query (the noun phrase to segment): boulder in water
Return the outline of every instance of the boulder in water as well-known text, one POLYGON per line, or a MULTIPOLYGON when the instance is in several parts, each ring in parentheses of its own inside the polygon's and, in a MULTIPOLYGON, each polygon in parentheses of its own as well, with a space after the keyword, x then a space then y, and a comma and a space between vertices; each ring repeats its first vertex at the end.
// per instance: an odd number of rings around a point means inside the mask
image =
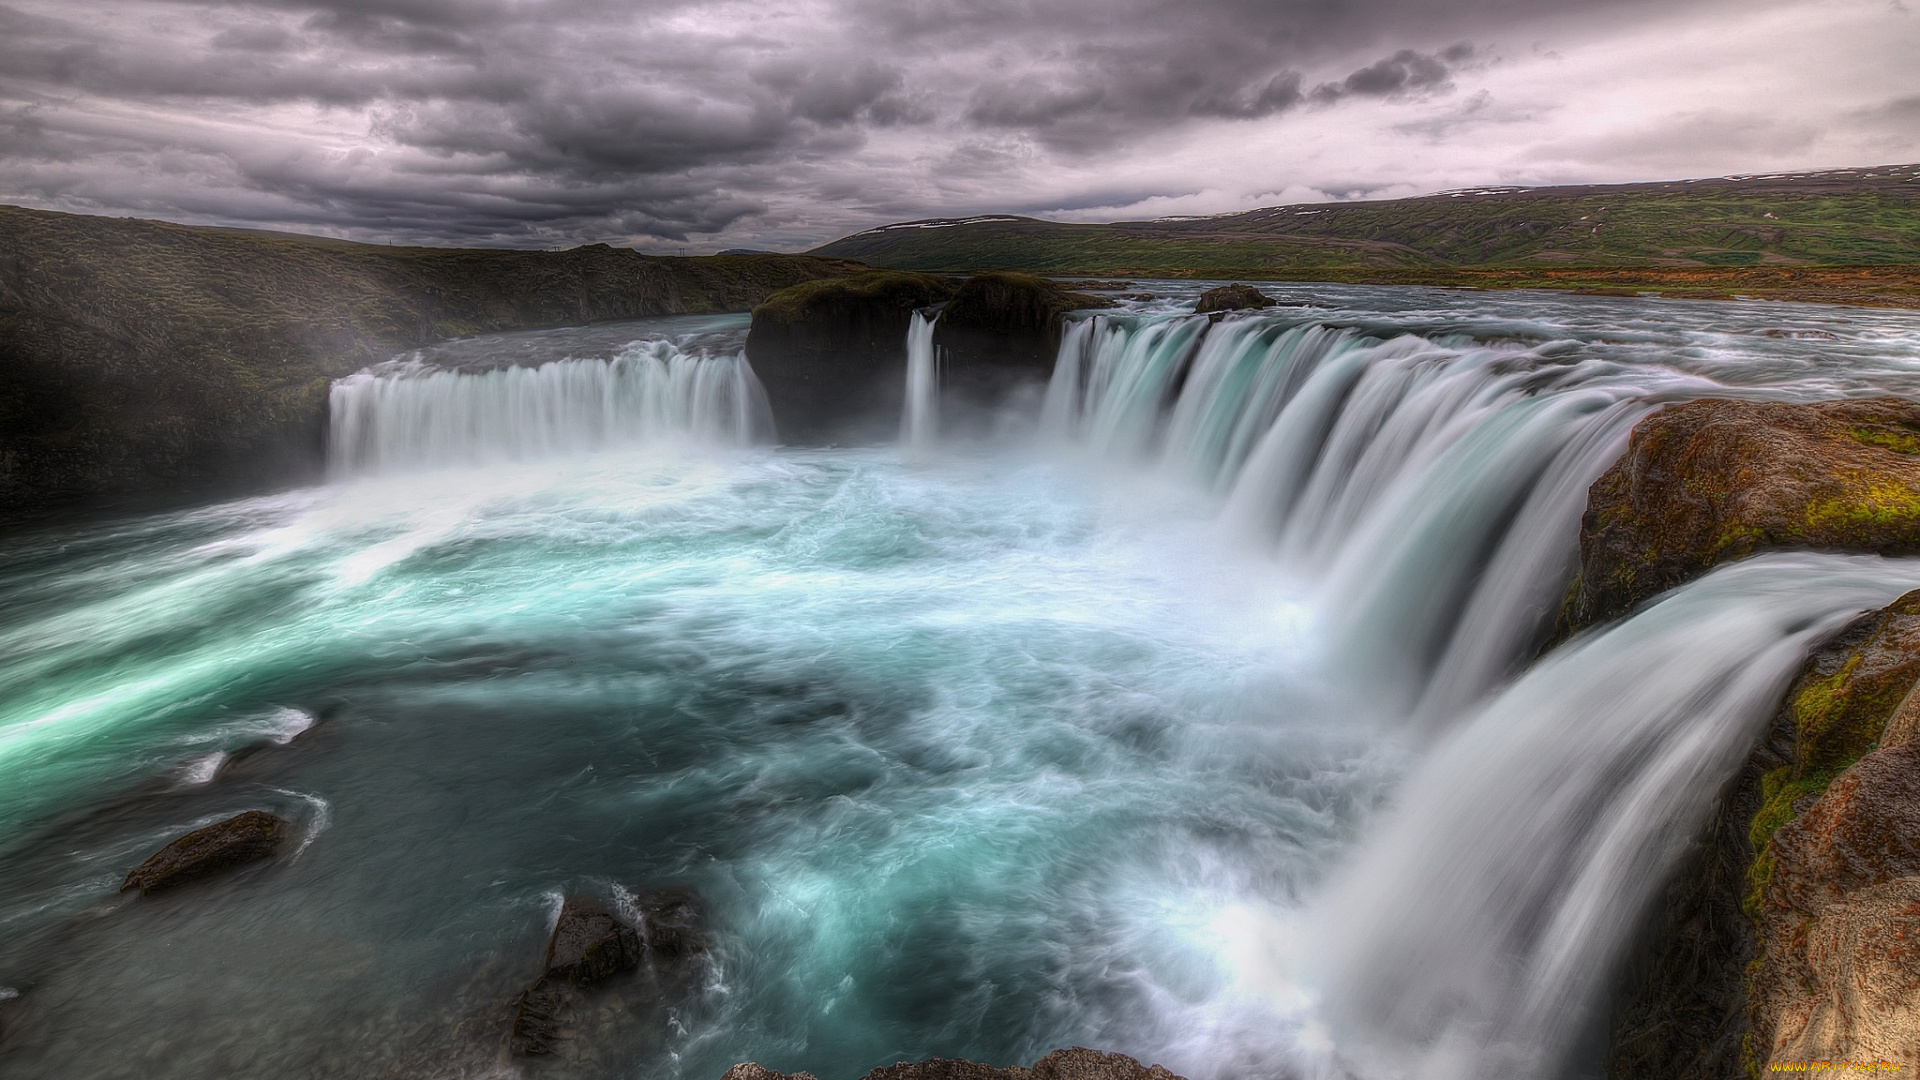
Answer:
POLYGON ((286 820, 268 812, 253 810, 191 832, 168 844, 128 874, 120 888, 122 892, 137 888, 143 894, 150 894, 216 871, 263 859, 271 855, 291 832, 291 826, 286 820))
POLYGON ((781 439, 791 443, 812 443, 895 431, 904 388, 904 340, 914 311, 950 299, 955 287, 944 278, 901 271, 872 271, 805 283, 775 292, 754 310, 746 348, 749 360, 766 391, 781 439), (868 432, 859 425, 862 420, 880 420, 868 432))
POLYGON ((614 975, 637 968, 641 960, 641 943, 636 930, 598 901, 585 896, 567 896, 563 902, 562 909, 549 943, 544 978, 561 980, 585 987, 595 985, 614 975))
POLYGON ((1569 629, 1610 618, 1721 563, 1769 549, 1792 548, 1901 555, 1920 552, 1920 402, 1884 398, 1799 404, 1704 399, 1664 408, 1637 424, 1625 454, 1591 488, 1582 530, 1580 578, 1563 621, 1569 629))
MULTIPOLYGON (((1077 1047, 1053 1051, 1030 1067, 997 1067, 962 1059, 930 1059, 918 1062, 904 1062, 872 1069, 862 1080, 1183 1080, 1160 1065, 1146 1066, 1126 1055, 1077 1047)), ((804 1072, 782 1074, 751 1062, 733 1066, 721 1080, 815 1080, 812 1074, 804 1072)))
POLYGON ((668 889, 632 897, 639 912, 638 927, 602 902, 587 896, 567 896, 549 942, 543 974, 524 990, 516 1001, 510 1044, 516 1053, 536 1056, 554 1054, 577 1032, 594 1029, 588 995, 606 987, 618 976, 640 971, 646 978, 626 984, 613 1012, 631 1019, 646 1012, 660 1013, 660 1006, 685 991, 696 960, 705 950, 696 897, 689 889, 668 889))
POLYGON ((1204 314, 1246 309, 1259 309, 1275 306, 1277 302, 1251 286, 1237 283, 1204 291, 1196 302, 1195 313, 1204 314))

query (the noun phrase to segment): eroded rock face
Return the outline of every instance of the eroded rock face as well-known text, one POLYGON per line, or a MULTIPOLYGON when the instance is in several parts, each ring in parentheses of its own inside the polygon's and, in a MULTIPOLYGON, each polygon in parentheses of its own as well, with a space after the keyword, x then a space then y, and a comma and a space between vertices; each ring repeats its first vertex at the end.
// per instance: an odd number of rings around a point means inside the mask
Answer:
POLYGON ((265 811, 247 811, 234 817, 189 833, 171 842, 128 874, 120 888, 122 892, 137 888, 143 895, 169 888, 214 872, 269 857, 291 833, 292 827, 286 820, 265 811))
POLYGON ((1778 829, 1767 846, 1773 869, 1754 912, 1761 944, 1749 994, 1756 1058, 1767 1061, 1878 1060, 1920 1066, 1920 744, 1909 743, 1872 752, 1841 774, 1804 815, 1778 829))
POLYGON ((1055 282, 1032 275, 1008 272, 987 272, 970 277, 941 311, 934 329, 934 342, 940 354, 942 425, 964 427, 991 418, 988 412, 1028 391, 1037 400, 1053 370, 1068 311, 1110 307, 1111 300, 1065 289, 1055 282))
POLYGON ((746 348, 750 363, 766 390, 781 439, 788 443, 811 444, 894 432, 904 389, 904 341, 914 311, 948 300, 956 290, 947 280, 929 275, 895 271, 874 271, 806 283, 776 292, 754 310, 746 348), (861 429, 861 420, 882 421, 870 431, 861 429))
POLYGON ((935 332, 935 344, 948 351, 949 370, 959 371, 983 368, 1027 369, 1043 378, 1050 373, 1058 351, 1064 315, 1071 311, 1113 306, 1111 300, 1069 290, 1045 278, 1013 272, 988 272, 969 277, 942 311, 935 332))
POLYGON ((1197 300, 1195 310, 1198 315, 1244 309, 1257 309, 1275 306, 1277 302, 1261 293, 1256 288, 1237 283, 1204 291, 1197 300))
MULTIPOLYGON (((899 1063, 870 1070, 862 1080, 1183 1080, 1160 1065, 1146 1066, 1130 1056, 1077 1047, 1053 1051, 1030 1067, 997 1067, 960 1059, 930 1059, 915 1063, 899 1063)), ((778 1073, 751 1062, 732 1067, 721 1080, 816 1080, 808 1072, 778 1073)))
POLYGON ((1643 420, 1634 430, 1627 453, 1592 486, 1582 532, 1581 577, 1566 620, 1573 628, 1612 618, 1718 564, 1774 547, 1896 554, 1920 553, 1920 403, 1885 398, 1804 404, 1703 400, 1667 407, 1643 420))

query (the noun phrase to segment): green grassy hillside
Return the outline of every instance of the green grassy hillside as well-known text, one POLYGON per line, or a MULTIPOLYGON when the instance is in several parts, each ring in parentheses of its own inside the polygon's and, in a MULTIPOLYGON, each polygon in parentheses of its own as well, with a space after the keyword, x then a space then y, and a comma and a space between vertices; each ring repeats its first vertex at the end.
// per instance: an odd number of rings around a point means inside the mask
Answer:
POLYGON ((1072 225, 1012 217, 905 223, 848 236, 813 252, 892 268, 937 271, 1015 269, 1058 274, 1299 279, 1357 270, 1381 271, 1380 280, 1396 280, 1395 272, 1465 267, 1731 267, 1777 265, 1920 265, 1920 165, 1633 185, 1471 191, 1387 201, 1284 206, 1214 217, 1072 225))

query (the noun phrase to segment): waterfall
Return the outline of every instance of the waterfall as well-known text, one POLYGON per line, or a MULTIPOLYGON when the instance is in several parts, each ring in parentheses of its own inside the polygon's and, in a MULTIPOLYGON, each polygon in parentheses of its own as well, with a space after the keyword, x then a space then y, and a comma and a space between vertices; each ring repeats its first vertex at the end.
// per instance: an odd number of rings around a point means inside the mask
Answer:
POLYGON ((1586 489, 1622 450, 1633 422, 1664 395, 1697 392, 1699 382, 1662 369, 1623 370, 1620 364, 1545 357, 1537 347, 1495 346, 1402 334, 1384 338, 1293 316, 1244 317, 1215 323, 1193 316, 1100 315, 1071 324, 1064 336, 1042 414, 1045 431, 1106 457, 1150 461, 1219 492, 1230 525, 1314 583, 1343 667, 1382 689, 1391 707, 1415 706, 1423 717, 1451 716, 1513 674, 1537 646, 1571 579, 1586 489))
POLYGON ((928 449, 938 436, 938 380, 933 332, 935 320, 916 310, 912 316, 907 338, 906 392, 902 415, 901 442, 909 448, 918 451, 928 449))
POLYGON ((609 359, 571 359, 473 372, 431 368, 413 361, 366 370, 334 383, 330 398, 329 464, 336 475, 386 472, 401 469, 521 459, 661 441, 727 446, 770 440, 773 426, 763 391, 742 354, 718 355, 684 351, 672 341, 633 342, 609 359))
POLYGON ((1706 825, 1712 802, 1774 710, 1812 643, 1920 583, 1920 564, 1868 558, 1777 553, 1722 568, 1618 625, 1550 656, 1439 743, 1400 791, 1398 808, 1365 847, 1357 866, 1322 899, 1317 922, 1329 1014, 1345 1055, 1369 1077, 1499 1080, 1555 1075, 1604 996, 1608 973, 1692 837, 1706 825))

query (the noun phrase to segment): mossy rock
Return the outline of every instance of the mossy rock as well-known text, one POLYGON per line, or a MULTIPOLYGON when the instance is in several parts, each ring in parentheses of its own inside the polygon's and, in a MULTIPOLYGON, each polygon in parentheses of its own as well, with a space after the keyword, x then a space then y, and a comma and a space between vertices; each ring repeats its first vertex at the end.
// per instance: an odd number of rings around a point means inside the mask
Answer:
POLYGON ((913 311, 945 301, 954 295, 956 289, 949 280, 931 275, 901 271, 877 270, 804 282, 773 293, 752 310, 756 330, 772 325, 807 324, 829 326, 865 319, 896 317, 903 329, 913 311))
POLYGON ((1897 555, 1920 553, 1920 403, 1894 398, 1800 404, 1702 400, 1663 408, 1636 425, 1626 453, 1591 488, 1582 530, 1580 584, 1564 617, 1567 630, 1614 617, 1716 565, 1767 550, 1788 548, 1897 555))

